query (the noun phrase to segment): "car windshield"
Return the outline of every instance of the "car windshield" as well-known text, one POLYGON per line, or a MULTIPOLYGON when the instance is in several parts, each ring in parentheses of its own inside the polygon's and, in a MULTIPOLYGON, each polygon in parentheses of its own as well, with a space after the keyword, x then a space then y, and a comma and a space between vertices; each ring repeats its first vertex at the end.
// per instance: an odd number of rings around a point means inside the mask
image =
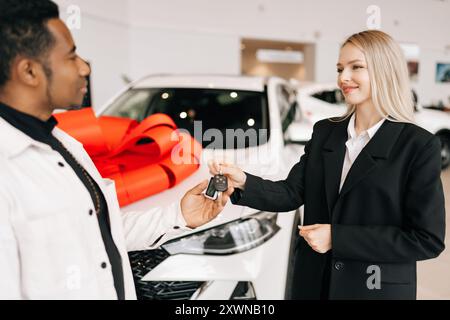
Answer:
POLYGON ((340 105, 345 103, 345 99, 340 89, 337 89, 333 90, 327 90, 316 93, 311 96, 313 97, 323 101, 327 102, 331 104, 340 105))
POLYGON ((101 115, 135 119, 139 122, 153 114, 162 113, 171 117, 176 124, 178 128, 185 129, 193 136, 202 143, 204 148, 210 148, 237 149, 251 147, 266 143, 269 138, 269 131, 268 108, 266 94, 262 92, 216 89, 154 88, 147 89, 132 89, 126 92, 107 108, 101 115), (240 131, 248 134, 244 142, 231 135, 233 131, 235 136, 240 131), (216 141, 215 136, 219 131, 222 136, 222 141, 216 141), (204 139, 208 129, 213 138, 204 139), (250 138, 249 133, 257 132, 256 139, 250 138))

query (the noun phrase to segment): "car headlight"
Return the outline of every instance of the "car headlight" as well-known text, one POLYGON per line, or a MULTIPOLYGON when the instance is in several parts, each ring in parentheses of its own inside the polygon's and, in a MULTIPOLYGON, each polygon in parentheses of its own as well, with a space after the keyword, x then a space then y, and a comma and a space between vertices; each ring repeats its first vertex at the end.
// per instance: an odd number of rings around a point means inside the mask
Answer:
POLYGON ((160 246, 171 255, 183 253, 184 254, 198 254, 221 255, 227 255, 246 251, 256 247, 267 241, 277 233, 280 228, 276 223, 277 213, 260 212, 250 216, 232 221, 225 224, 214 227, 183 237, 171 240, 160 246))

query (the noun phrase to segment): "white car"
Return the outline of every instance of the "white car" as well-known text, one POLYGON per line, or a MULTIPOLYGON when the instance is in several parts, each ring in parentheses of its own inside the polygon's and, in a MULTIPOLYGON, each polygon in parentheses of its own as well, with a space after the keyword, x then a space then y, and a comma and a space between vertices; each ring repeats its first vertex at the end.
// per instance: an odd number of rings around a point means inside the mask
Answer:
MULTIPOLYGON (((153 206, 165 206, 178 203, 186 191, 210 176, 206 161, 215 158, 231 160, 248 172, 272 179, 284 179, 293 165, 298 162, 303 152, 303 145, 285 142, 293 140, 284 135, 287 129, 298 113, 298 107, 295 88, 289 83, 279 78, 228 76, 186 76, 163 75, 147 77, 132 84, 98 111, 98 115, 126 117, 141 120, 154 113, 165 113, 173 119, 179 128, 187 129, 195 137, 194 120, 202 121, 203 133, 208 129, 217 129, 224 134, 227 129, 244 130, 255 129, 259 132, 268 133, 255 140, 247 140, 244 145, 236 146, 219 143, 215 149, 204 148, 203 153, 203 162, 197 171, 177 186, 123 208, 124 214, 128 211, 143 210, 153 206)), ((135 279, 139 299, 289 299, 292 272, 294 242, 297 237, 301 214, 300 210, 284 213, 261 212, 246 207, 234 206, 230 202, 216 219, 192 232, 164 243, 159 249, 129 253, 135 279)), ((203 141, 206 148, 210 141, 203 141)))
MULTIPOLYGON (((308 141, 311 136, 314 123, 322 119, 344 115, 346 108, 345 101, 340 89, 334 84, 302 84, 298 90, 298 100, 304 115, 304 122, 290 127, 289 130, 296 136, 298 140, 308 141)), ((440 138, 442 147, 441 151, 442 161, 442 169, 447 168, 450 164, 450 114, 439 111, 424 108, 417 104, 416 106, 415 119, 417 124, 440 138)))

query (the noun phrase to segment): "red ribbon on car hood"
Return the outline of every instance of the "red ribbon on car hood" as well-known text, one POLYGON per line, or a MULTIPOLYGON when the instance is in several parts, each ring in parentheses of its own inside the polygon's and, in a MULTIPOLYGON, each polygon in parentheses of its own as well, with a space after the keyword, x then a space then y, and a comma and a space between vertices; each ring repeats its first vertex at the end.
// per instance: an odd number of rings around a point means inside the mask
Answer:
POLYGON ((165 190, 174 186, 195 172, 199 167, 202 146, 187 133, 178 131, 176 126, 171 118, 163 114, 155 114, 145 119, 140 123, 132 119, 104 116, 97 118, 91 107, 81 110, 64 112, 54 115, 58 122, 58 127, 82 143, 102 176, 114 180, 120 206, 124 206, 165 190))

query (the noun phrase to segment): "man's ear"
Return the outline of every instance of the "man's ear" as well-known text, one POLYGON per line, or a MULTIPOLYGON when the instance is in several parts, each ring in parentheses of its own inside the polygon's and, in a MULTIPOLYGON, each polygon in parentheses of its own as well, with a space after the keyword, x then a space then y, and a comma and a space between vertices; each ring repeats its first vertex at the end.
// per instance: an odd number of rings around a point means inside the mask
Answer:
MULTIPOLYGON (((27 58, 17 58, 14 68, 13 72, 15 71, 17 79, 23 84, 34 87, 37 87, 41 83, 43 74, 43 69, 41 64, 34 60, 27 58)), ((13 77, 14 79, 14 74, 13 77)))

